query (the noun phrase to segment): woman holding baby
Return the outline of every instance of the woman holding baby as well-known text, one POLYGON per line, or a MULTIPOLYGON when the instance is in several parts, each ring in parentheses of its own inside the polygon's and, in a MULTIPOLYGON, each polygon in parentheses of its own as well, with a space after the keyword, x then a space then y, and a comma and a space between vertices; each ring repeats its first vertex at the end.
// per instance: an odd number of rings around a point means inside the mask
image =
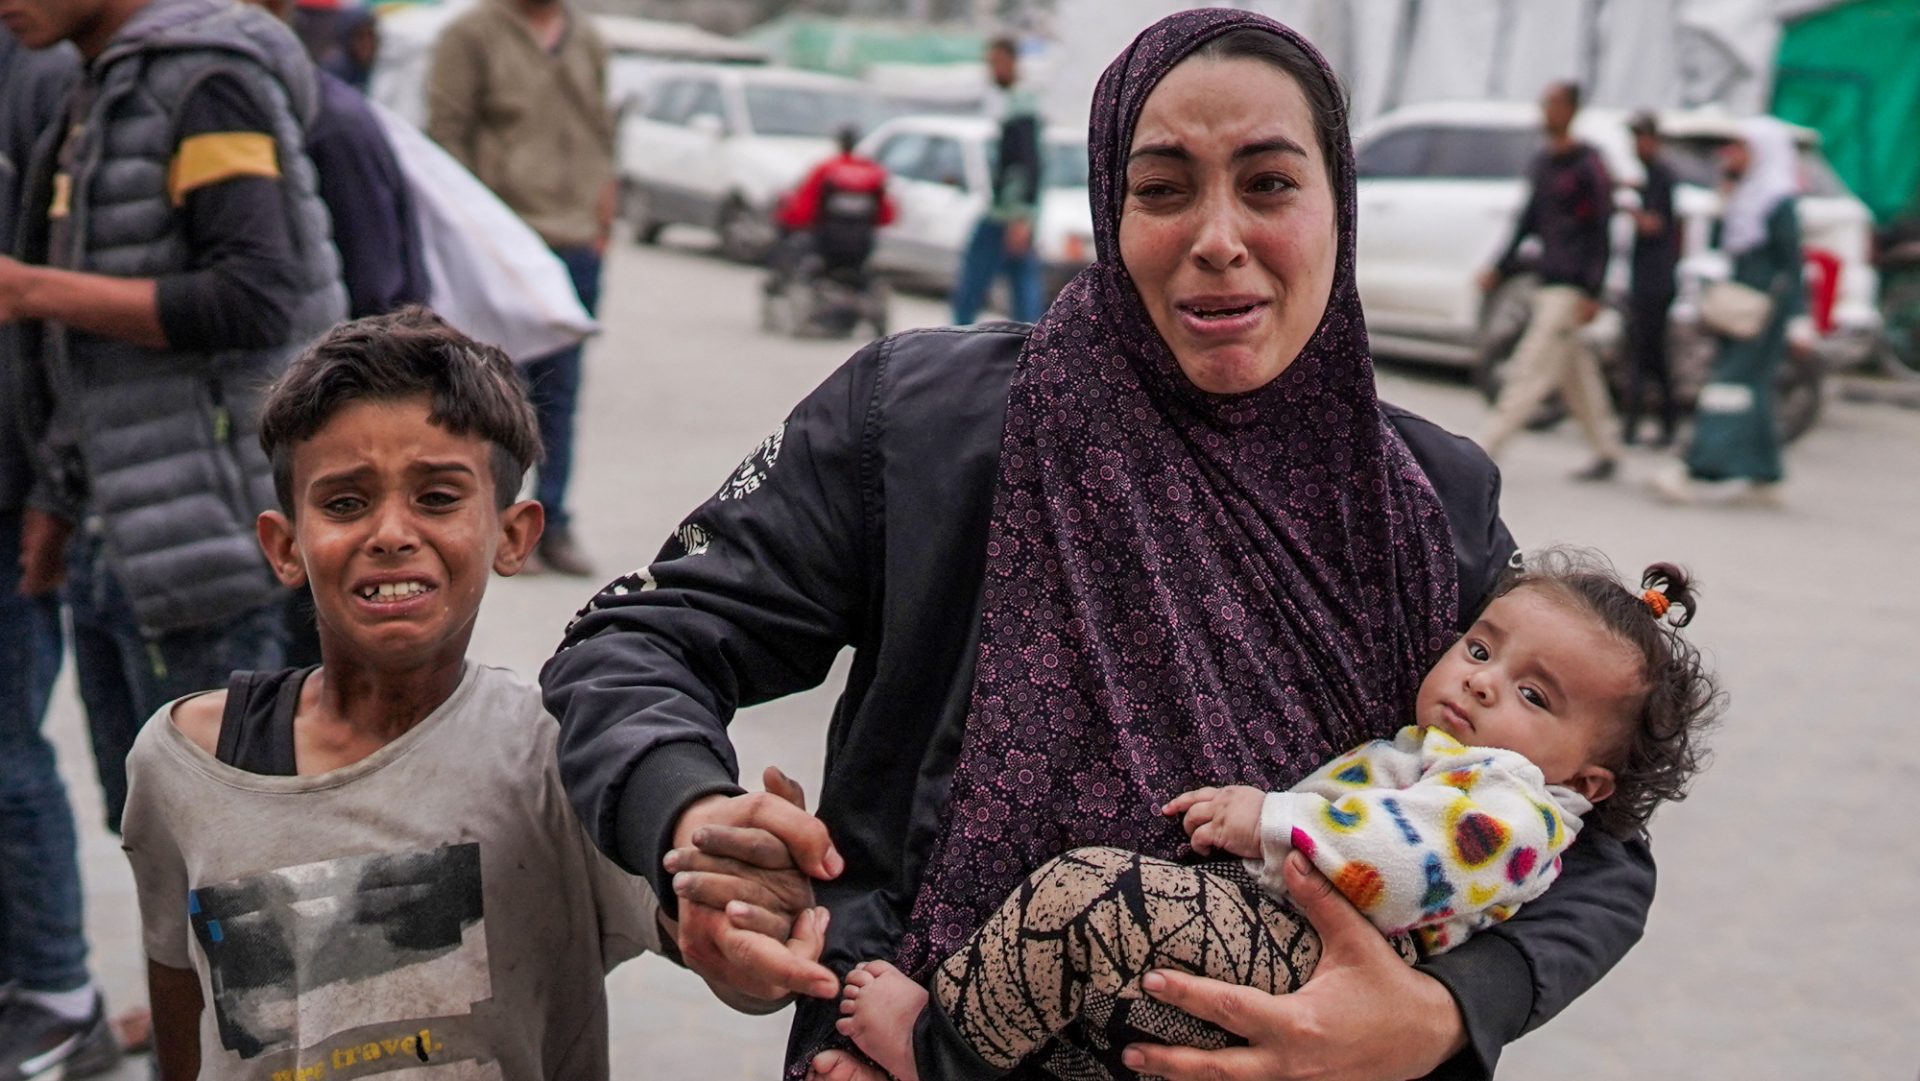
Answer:
MULTIPOLYGON (((1354 270, 1354 177, 1342 96, 1332 71, 1303 38, 1261 16, 1216 8, 1173 15, 1144 32, 1104 75, 1095 98, 1089 146, 1097 257, 1037 324, 910 332, 869 345, 809 396, 647 566, 596 596, 542 674, 570 796, 602 847, 661 894, 684 960, 734 1006, 771 1009, 798 997, 787 1073, 879 1077, 835 1030, 841 975, 877 957, 919 976, 954 950, 1038 867, 1070 850, 1100 844, 1173 861, 1193 858, 1180 822, 1159 812, 1179 793, 1226 783, 1283 790, 1341 751, 1404 725, 1424 670, 1477 614, 1514 549, 1498 513, 1498 474, 1475 446, 1377 400, 1354 270), (742 792, 726 727, 736 709, 818 684, 848 645, 853 668, 829 732, 825 784, 814 812, 775 770, 764 793, 742 792)), ((1489 1077, 1502 1045, 1553 1016, 1615 964, 1640 935, 1654 885, 1647 846, 1591 832, 1573 843, 1555 886, 1501 926, 1413 967, 1322 878, 1290 870, 1289 890, 1323 946, 1315 974, 1289 996, 1173 973, 1145 987, 1151 997, 1244 1037, 1250 1046, 1200 1051, 1141 1034, 1134 1069, 1168 1077, 1489 1077)))

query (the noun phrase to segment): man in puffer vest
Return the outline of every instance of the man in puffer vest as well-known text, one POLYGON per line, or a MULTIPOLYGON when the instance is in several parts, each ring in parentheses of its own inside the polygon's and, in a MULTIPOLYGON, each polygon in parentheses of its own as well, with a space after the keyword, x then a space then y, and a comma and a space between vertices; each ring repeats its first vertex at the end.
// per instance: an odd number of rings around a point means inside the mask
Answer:
POLYGON ((316 98, 311 66, 291 33, 264 11, 219 0, 0 0, 0 21, 31 48, 71 40, 88 63, 57 124, 40 140, 25 174, 13 259, 0 256, 0 324, 20 324, 27 379, 18 396, 38 467, 22 537, 22 572, 28 592, 65 580, 77 666, 110 827, 117 830, 126 792, 124 758, 145 718, 174 696, 226 684, 230 671, 280 666, 286 599, 255 541, 255 516, 275 502, 270 467, 257 442, 257 412, 262 393, 302 346, 344 316, 346 301, 326 213, 302 147, 316 98))

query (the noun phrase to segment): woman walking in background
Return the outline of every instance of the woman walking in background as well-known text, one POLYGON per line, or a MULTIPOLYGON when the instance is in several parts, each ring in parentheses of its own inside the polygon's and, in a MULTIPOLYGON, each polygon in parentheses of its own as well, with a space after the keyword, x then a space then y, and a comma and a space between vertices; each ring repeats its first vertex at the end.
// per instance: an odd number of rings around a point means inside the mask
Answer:
POLYGON ((1733 183, 1721 224, 1720 246, 1732 259, 1732 280, 1766 294, 1771 306, 1760 332, 1745 338, 1723 337, 1708 381, 1698 397, 1695 434, 1683 466, 1655 478, 1656 493, 1675 501, 1691 501, 1697 493, 1693 482, 1726 482, 1730 498, 1773 504, 1783 472, 1774 423, 1773 382, 1787 351, 1787 322, 1804 307, 1800 226, 1797 215, 1798 172, 1795 147, 1788 127, 1771 117, 1755 117, 1743 123, 1741 139, 1722 150, 1722 164, 1733 183))

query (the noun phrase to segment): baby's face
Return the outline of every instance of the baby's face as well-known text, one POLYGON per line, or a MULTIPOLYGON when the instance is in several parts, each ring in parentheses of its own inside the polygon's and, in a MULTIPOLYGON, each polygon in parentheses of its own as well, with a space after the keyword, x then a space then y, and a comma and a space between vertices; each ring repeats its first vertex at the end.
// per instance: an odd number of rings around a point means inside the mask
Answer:
POLYGON ((1469 631, 1436 663, 1422 684, 1415 704, 1418 724, 1438 727, 1470 746, 1505 748, 1523 755, 1541 769, 1548 783, 1567 785, 1596 803, 1612 791, 1612 774, 1596 763, 1636 708, 1642 692, 1638 657, 1631 646, 1613 636, 1599 620, 1546 589, 1524 586, 1495 600, 1469 631))

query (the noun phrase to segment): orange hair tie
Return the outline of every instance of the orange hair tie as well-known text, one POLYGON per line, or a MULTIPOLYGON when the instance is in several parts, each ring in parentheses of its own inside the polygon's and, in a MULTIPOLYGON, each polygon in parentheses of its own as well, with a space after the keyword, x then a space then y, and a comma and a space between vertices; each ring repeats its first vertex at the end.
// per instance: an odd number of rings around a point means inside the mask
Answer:
POLYGON ((1656 619, 1664 618, 1668 611, 1671 603, 1668 597, 1663 593, 1654 589, 1648 589, 1643 593, 1641 598, 1656 619))

